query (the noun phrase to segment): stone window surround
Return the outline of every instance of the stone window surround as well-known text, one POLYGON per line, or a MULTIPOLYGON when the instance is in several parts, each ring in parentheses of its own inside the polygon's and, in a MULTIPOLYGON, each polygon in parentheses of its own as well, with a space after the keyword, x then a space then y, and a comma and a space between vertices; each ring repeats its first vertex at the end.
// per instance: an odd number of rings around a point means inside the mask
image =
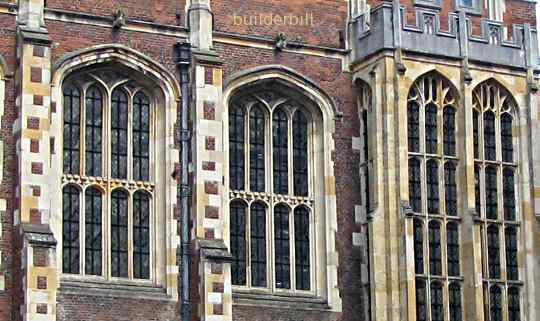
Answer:
MULTIPOLYGON (((316 309, 341 311, 341 300, 338 292, 336 275, 337 271, 337 254, 335 246, 335 234, 337 227, 337 222, 335 202, 335 190, 333 172, 333 163, 330 157, 334 144, 332 136, 334 130, 334 119, 340 116, 340 112, 336 110, 332 101, 315 83, 289 68, 281 65, 269 65, 246 70, 232 76, 225 80, 223 99, 225 106, 229 106, 229 102, 236 92, 265 81, 276 81, 293 92, 303 96, 311 101, 312 108, 316 108, 315 112, 320 114, 320 126, 319 135, 316 139, 320 140, 320 147, 325 149, 321 154, 322 160, 316 164, 320 177, 326 177, 317 187, 321 190, 315 193, 315 212, 320 218, 315 218, 319 223, 315 228, 316 253, 325 253, 326 258, 321 255, 316 255, 316 262, 312 262, 312 270, 315 269, 315 281, 312 285, 314 294, 307 296, 300 294, 294 295, 251 290, 244 288, 233 287, 234 304, 251 304, 252 300, 263 301, 272 306, 282 306, 283 300, 297 304, 311 306, 315 303, 316 309), (319 213, 325 213, 325 217, 321 217, 319 213)), ((229 201, 224 209, 224 216, 227 221, 227 232, 229 224, 229 201)), ((225 108, 223 123, 225 128, 228 128, 228 108, 225 108)), ((225 131, 224 140, 224 150, 228 150, 228 131, 225 131)), ((229 195, 229 182, 226 178, 226 195, 229 195)), ((230 242, 228 232, 224 234, 226 243, 230 242)), ((224 169, 225 177, 228 177, 228 165, 224 169)), ((228 164, 228 152, 224 163, 228 164)))
MULTIPOLYGON (((174 76, 157 62, 128 47, 113 44, 95 46, 64 55, 54 66, 52 94, 51 101, 56 102, 56 111, 51 114, 50 136, 56 138, 50 142, 55 144, 54 150, 62 151, 62 101, 63 95, 62 90, 64 82, 70 75, 81 70, 91 70, 108 65, 137 76, 133 78, 144 82, 146 88, 153 88, 149 97, 155 97, 155 104, 158 111, 157 124, 160 129, 156 138, 163 143, 156 146, 156 155, 162 155, 161 160, 156 164, 156 169, 163 182, 159 187, 162 197, 156 210, 164 214, 156 216, 160 218, 160 223, 156 221, 155 243, 159 251, 154 252, 154 273, 151 281, 141 280, 107 280, 102 277, 61 275, 59 285, 86 287, 92 293, 99 295, 99 291, 95 293, 93 284, 129 285, 132 291, 144 293, 150 288, 163 289, 167 297, 174 299, 178 298, 177 279, 178 268, 175 259, 176 249, 180 243, 177 234, 177 225, 174 213, 176 199, 177 181, 169 178, 178 160, 178 150, 174 147, 174 126, 177 116, 177 104, 180 97, 180 89, 174 76), (144 75, 137 70, 144 70, 144 75)), ((53 188, 51 198, 52 208, 61 208, 61 178, 63 174, 62 153, 51 153, 51 169, 47 178, 53 188)), ((52 211, 50 217, 46 217, 44 222, 50 224, 60 247, 57 251, 57 262, 62 262, 61 239, 61 211, 52 211)))

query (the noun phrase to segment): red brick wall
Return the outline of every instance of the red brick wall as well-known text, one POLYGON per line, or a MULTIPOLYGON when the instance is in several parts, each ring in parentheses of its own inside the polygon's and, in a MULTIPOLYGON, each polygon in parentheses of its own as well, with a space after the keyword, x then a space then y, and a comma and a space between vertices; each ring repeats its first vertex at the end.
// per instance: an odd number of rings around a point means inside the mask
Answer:
POLYGON ((181 21, 184 21, 185 11, 185 0, 94 0, 48 0, 46 3, 48 8, 68 10, 103 16, 112 16, 117 9, 121 9, 126 14, 126 18, 166 24, 177 24, 177 13, 180 13, 181 21))
POLYGON ((347 1, 323 0, 248 0, 212 0, 212 8, 215 14, 215 30, 220 31, 248 35, 264 36, 273 38, 281 32, 289 38, 298 38, 302 41, 309 44, 336 47, 340 47, 339 32, 345 30, 348 11, 347 1), (299 26, 300 22, 295 26, 290 23, 286 25, 273 23, 269 25, 259 23, 255 25, 255 19, 260 15, 269 16, 269 14, 282 16, 291 15, 298 17, 312 17, 313 24, 305 22, 304 26, 299 26), (237 19, 235 24, 234 16, 247 18, 247 24, 237 19), (253 23, 250 26, 250 16, 253 23))
MULTIPOLYGON (((0 130, 4 144, 4 165, 3 180, 0 186, 0 198, 7 200, 7 211, 2 214, 2 235, 0 243, 5 269, 5 291, 0 291, 0 321, 6 321, 11 320, 11 315, 19 310, 12 307, 12 300, 14 295, 19 292, 19 278, 16 270, 20 265, 20 258, 12 256, 16 241, 13 237, 13 218, 14 206, 16 203, 16 189, 17 181, 16 176, 11 173, 17 173, 16 150, 16 140, 12 133, 12 125, 17 117, 17 110, 15 107, 15 101, 16 91, 14 78, 7 78, 5 81, 5 99, 4 112, 0 126, 0 130)), ((16 24, 14 15, 8 15, 0 14, 0 35, 2 39, 0 42, 0 53, 8 65, 10 71, 14 71, 16 67, 16 40, 15 36, 16 24)))

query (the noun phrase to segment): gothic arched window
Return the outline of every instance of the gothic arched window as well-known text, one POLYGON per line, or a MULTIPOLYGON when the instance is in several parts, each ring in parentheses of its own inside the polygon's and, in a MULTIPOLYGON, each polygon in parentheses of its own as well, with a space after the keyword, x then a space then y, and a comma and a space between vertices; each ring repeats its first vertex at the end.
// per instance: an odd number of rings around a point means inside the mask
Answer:
POLYGON ((276 84, 257 88, 250 92, 233 95, 229 111, 229 185, 231 190, 230 215, 231 224, 230 235, 233 258, 232 271, 232 282, 234 286, 270 291, 293 292, 314 292, 314 274, 313 261, 315 249, 313 239, 314 228, 315 190, 311 182, 317 178, 311 176, 317 152, 313 149, 315 124, 309 107, 293 93, 288 96, 288 90, 275 90, 276 84), (250 168, 245 176, 246 168, 250 168))
POLYGON ((63 90, 63 172, 62 180, 64 184, 62 205, 63 209, 63 272, 69 274, 93 275, 107 278, 142 279, 147 280, 152 277, 151 244, 154 183, 152 142, 155 128, 152 101, 139 85, 120 72, 99 69, 90 73, 78 74, 69 78, 63 90))
MULTIPOLYGON (((483 241, 482 246, 483 274, 486 300, 489 304, 489 314, 485 317, 491 321, 508 320, 503 315, 507 310, 510 316, 511 297, 510 292, 510 285, 519 288, 518 261, 518 253, 519 209, 515 186, 519 174, 515 155, 514 128, 517 124, 514 116, 517 111, 517 105, 511 94, 494 80, 489 80, 482 83, 473 90, 473 108, 475 124, 475 137, 478 137, 478 146, 475 152, 475 195, 477 207, 477 214, 482 220, 483 241)), ((519 302, 519 290, 516 295, 519 302)))
POLYGON ((461 300, 454 300, 450 307, 450 301, 442 299, 451 296, 449 283, 460 286, 461 279, 460 268, 460 225, 458 199, 460 186, 458 179, 460 164, 459 145, 455 137, 459 130, 457 121, 460 110, 457 105, 458 99, 456 90, 448 81, 436 72, 431 72, 416 80, 409 91, 407 109, 408 155, 409 203, 413 211, 413 248, 415 260, 417 319, 429 321, 444 320, 446 310, 451 309, 457 311, 461 309, 461 300), (427 310, 426 305, 429 301, 431 309, 427 310))

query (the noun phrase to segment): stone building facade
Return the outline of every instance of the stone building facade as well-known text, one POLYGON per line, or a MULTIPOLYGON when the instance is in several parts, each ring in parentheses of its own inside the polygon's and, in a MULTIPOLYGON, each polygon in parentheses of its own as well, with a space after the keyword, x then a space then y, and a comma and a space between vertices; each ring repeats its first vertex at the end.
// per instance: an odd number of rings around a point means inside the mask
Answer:
POLYGON ((208 0, 132 0, 128 1, 0 0, 0 263, 0 320, 49 321, 182 320, 182 305, 192 320, 281 320, 534 321, 540 319, 540 112, 538 97, 538 43, 534 0, 317 0, 268 1, 208 0))

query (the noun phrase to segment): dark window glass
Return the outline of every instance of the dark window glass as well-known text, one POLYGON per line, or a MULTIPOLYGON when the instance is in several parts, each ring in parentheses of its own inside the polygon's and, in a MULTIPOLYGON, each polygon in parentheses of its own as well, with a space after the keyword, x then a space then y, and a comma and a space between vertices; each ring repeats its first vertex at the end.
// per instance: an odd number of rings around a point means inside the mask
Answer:
POLYGON ((102 97, 100 92, 96 87, 92 87, 86 92, 85 119, 85 174, 88 176, 102 176, 102 123, 103 119, 102 112, 102 97))
POLYGON ((514 170, 510 168, 505 168, 503 171, 503 198, 504 212, 505 220, 512 221, 516 220, 516 203, 515 201, 514 170))
POLYGON ((486 217, 489 219, 498 219, 498 196, 497 169, 492 166, 488 166, 485 170, 485 185, 486 207, 486 217))
POLYGON ((456 166, 454 162, 446 162, 444 167, 445 181, 445 205, 446 215, 457 216, 457 206, 458 208, 457 199, 457 195, 456 170, 456 166))
POLYGON ((250 241, 251 249, 251 276, 252 286, 259 287, 267 287, 266 248, 266 209, 263 204, 256 202, 251 205, 250 216, 250 227, 251 237, 250 241))
POLYGON ((507 280, 519 280, 518 263, 517 232, 514 227, 508 227, 505 231, 505 240, 506 244, 505 249, 506 256, 506 260, 507 280))
POLYGON ((488 257, 488 265, 489 277, 493 279, 500 279, 500 249, 499 230, 497 226, 492 225, 487 228, 487 235, 488 257))
POLYGON ((409 198, 411 207, 415 213, 420 213, 422 210, 422 203, 421 182, 420 161, 414 157, 409 160, 409 198))
POLYGON ((78 274, 79 272, 79 257, 80 253, 79 236, 79 211, 80 207, 79 194, 79 190, 73 186, 69 185, 63 188, 63 226, 62 224, 63 236, 62 242, 63 250, 63 273, 78 274))
POLYGON ((123 179, 127 178, 127 160, 128 148, 127 144, 128 128, 128 113, 127 98, 124 92, 120 90, 115 90, 112 95, 111 118, 111 174, 113 178, 118 178, 123 179))
POLYGON ((490 321, 502 321, 502 295, 501 290, 499 286, 493 285, 495 286, 491 286, 490 291, 490 321))
POLYGON ((429 255, 430 273, 433 275, 442 275, 442 266, 441 243, 441 236, 440 223, 436 221, 431 221, 429 224, 429 255))
POLYGON ((243 109, 239 106, 233 106, 229 111, 229 164, 230 186, 231 190, 243 190, 245 182, 245 157, 244 153, 245 133, 245 114, 243 109))
POLYGON ((415 219, 414 224, 414 245, 415 267, 415 274, 424 274, 424 266, 423 243, 424 236, 423 231, 423 225, 421 221, 415 219))
POLYGON ((444 154, 454 156, 456 155, 456 149, 455 126, 455 112, 456 114, 455 108, 451 107, 445 107, 443 116, 444 120, 443 124, 444 138, 444 154))
POLYGON ((449 285, 449 305, 450 321, 462 321, 462 305, 461 292, 461 288, 459 284, 454 282, 449 285))
POLYGON ((431 321, 444 321, 443 297, 443 289, 441 283, 437 282, 432 282, 430 291, 431 299, 431 321))
POLYGON ((278 110, 273 113, 272 131, 273 133, 273 138, 272 142, 273 146, 273 175, 274 193, 279 194, 288 194, 288 125, 287 116, 283 110, 278 110))
POLYGON ((295 245, 295 253, 296 287, 297 290, 310 290, 310 232, 309 211, 304 207, 297 207, 294 211, 295 245))
POLYGON ((250 112, 250 143, 249 141, 250 149, 250 191, 261 192, 265 191, 265 119, 263 111, 258 107, 254 107, 250 112))
POLYGON ((496 142, 495 125, 495 116, 493 112, 489 111, 484 113, 484 156, 486 160, 496 160, 496 145, 495 140, 496 142))
POLYGON ((92 187, 86 190, 85 195, 85 273, 92 275, 102 275, 102 193, 97 189, 92 187))
POLYGON ((460 249, 459 236, 458 225, 454 223, 447 223, 447 253, 448 275, 451 276, 460 276, 460 249))
POLYGON ((275 256, 275 268, 276 288, 281 288, 290 289, 290 241, 289 218, 289 208, 284 205, 277 205, 274 209, 274 234, 275 256))
POLYGON ((111 261, 112 259, 111 268, 113 277, 128 277, 128 193, 121 190, 114 190, 111 195, 111 261))
POLYGON ((426 304, 427 298, 426 287, 425 280, 418 278, 416 278, 416 320, 419 321, 426 321, 427 319, 427 308, 426 304))
POLYGON ((149 100, 144 93, 140 92, 135 95, 133 103, 133 123, 132 127, 133 135, 132 141, 133 155, 133 179, 140 181, 149 181, 150 139, 150 121, 151 117, 149 100))
POLYGON ((231 270, 232 284, 237 285, 246 285, 246 204, 240 201, 233 201, 230 206, 230 216, 231 252, 233 259, 231 266, 231 270))
POLYGON ((508 305, 509 321, 520 321, 521 319, 520 304, 520 292, 519 288, 515 287, 509 287, 508 292, 508 305))
POLYGON ((296 111, 293 118, 293 156, 294 178, 294 194, 298 196, 308 196, 308 122, 304 114, 300 111, 296 111))
POLYGON ((363 134, 362 132, 363 140, 363 155, 364 171, 363 176, 364 174, 364 192, 365 204, 366 211, 369 211, 371 207, 370 202, 370 180, 369 165, 370 159, 369 150, 368 127, 368 113, 365 109, 362 113, 362 119, 363 127, 362 125, 363 134))
POLYGON ((480 168, 476 166, 475 167, 475 204, 476 214, 480 216, 481 214, 481 204, 480 185, 480 168))
POLYGON ((410 152, 419 152, 420 148, 420 133, 419 126, 420 128, 419 113, 419 105, 415 102, 410 102, 408 108, 408 144, 410 152))
POLYGON ((430 104, 426 106, 425 117, 425 135, 426 153, 435 154, 437 153, 438 144, 437 121, 437 108, 434 104, 430 104))
POLYGON ((513 146, 512 123, 512 117, 508 113, 504 113, 501 117, 500 123, 501 129, 501 137, 502 157, 503 162, 513 162, 513 146))
POLYGON ((80 93, 75 87, 69 87, 64 90, 63 97, 63 158, 63 171, 67 174, 80 174, 80 107, 80 93))
POLYGON ((473 136, 474 152, 474 156, 476 159, 480 158, 479 145, 479 114, 477 110, 473 110, 473 136))
POLYGON ((427 191, 427 199, 428 213, 439 213, 439 180, 438 165, 437 161, 433 160, 429 160, 426 164, 426 169, 427 191))
POLYGON ((133 277, 139 279, 150 279, 150 197, 146 192, 138 191, 133 196, 133 277))

